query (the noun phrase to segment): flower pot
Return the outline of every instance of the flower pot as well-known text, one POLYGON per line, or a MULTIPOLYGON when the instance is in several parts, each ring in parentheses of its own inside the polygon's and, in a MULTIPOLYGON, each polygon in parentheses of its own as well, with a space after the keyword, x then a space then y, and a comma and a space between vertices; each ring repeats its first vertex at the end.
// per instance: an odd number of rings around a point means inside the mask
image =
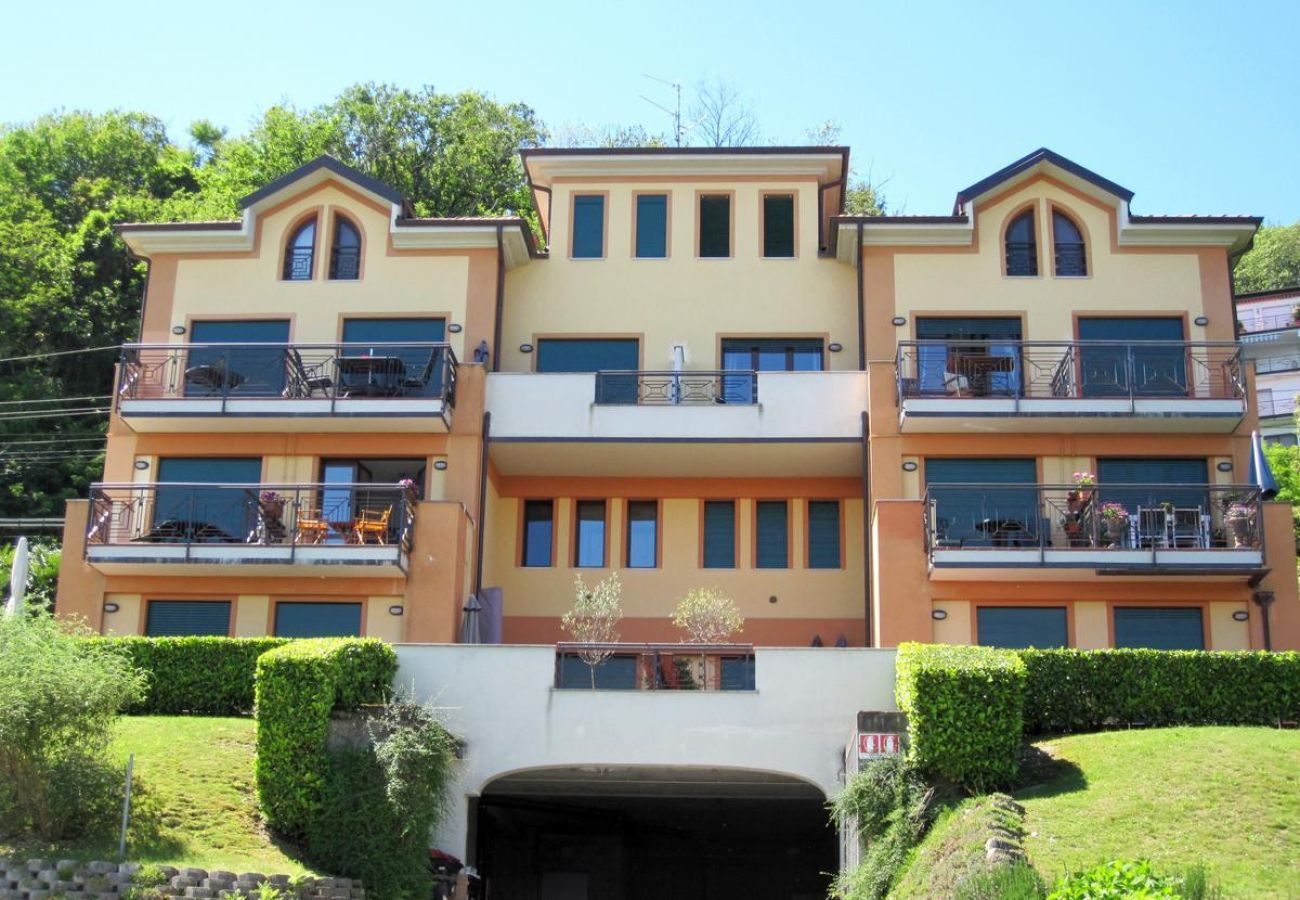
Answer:
POLYGON ((1248 547, 1250 543, 1250 519, 1246 516, 1234 516, 1226 519, 1225 523, 1234 549, 1248 547))
POLYGON ((1128 520, 1125 518, 1112 518, 1104 520, 1105 535, 1112 545, 1122 543, 1125 535, 1128 529, 1128 520))

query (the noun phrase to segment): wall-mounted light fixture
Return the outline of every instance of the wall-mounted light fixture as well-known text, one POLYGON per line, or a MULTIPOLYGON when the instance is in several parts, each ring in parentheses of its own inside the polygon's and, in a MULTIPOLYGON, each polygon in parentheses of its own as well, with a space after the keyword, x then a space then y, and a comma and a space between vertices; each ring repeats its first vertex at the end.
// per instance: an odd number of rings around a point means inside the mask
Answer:
POLYGON ((528 343, 523 343, 519 345, 519 351, 526 354, 533 352, 533 345, 528 343))
POLYGON ((186 327, 181 325, 175 325, 171 330, 174 335, 182 335, 186 333, 186 327))
POLYGON ((903 326, 907 324, 907 319, 902 316, 895 316, 892 320, 892 324, 897 327, 903 326))
POLYGON ((915 461, 909 460, 902 463, 902 469, 906 472, 914 472, 918 469, 918 465, 915 461))
POLYGON ((1216 464, 1216 469, 1220 472, 1231 472, 1234 467, 1232 462, 1225 460, 1226 461, 1221 461, 1216 464))
POLYGON ((843 347, 841 343, 833 342, 828 345, 828 350, 833 353, 837 353, 842 351, 843 347))
POLYGON ((143 471, 150 468, 150 464, 148 460, 143 459, 139 459, 134 462, 134 468, 137 470, 143 471))
POLYGON ((447 330, 451 333, 461 333, 463 329, 462 325, 458 323, 453 323, 448 325, 447 330))
POLYGON ((778 602, 778 597, 775 595, 771 595, 769 598, 769 603, 774 604, 778 602))
POLYGON ((1205 326, 1209 324, 1209 319, 1205 316, 1199 316, 1194 318, 1194 324, 1198 326, 1205 326))
POLYGON ((106 602, 103 606, 103 611, 106 613, 114 613, 118 612, 120 608, 118 604, 113 602, 106 602))
POLYGON ((435 461, 433 465, 435 469, 439 471, 445 471, 448 467, 448 461, 440 459, 435 461))
POLYGON ((932 610, 932 618, 941 621, 946 619, 948 615, 947 611, 942 609, 932 610))
POLYGON ((1234 612, 1232 615, 1233 620, 1241 622, 1249 621, 1249 615, 1248 611, 1240 610, 1234 612))
POLYGON ((404 607, 401 605, 393 605, 388 608, 389 615, 397 616, 401 616, 404 612, 404 607))

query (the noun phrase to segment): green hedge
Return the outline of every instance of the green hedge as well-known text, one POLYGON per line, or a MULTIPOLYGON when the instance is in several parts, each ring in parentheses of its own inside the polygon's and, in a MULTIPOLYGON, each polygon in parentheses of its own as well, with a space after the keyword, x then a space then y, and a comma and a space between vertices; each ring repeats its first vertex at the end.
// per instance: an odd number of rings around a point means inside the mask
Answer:
POLYGON ((1280 721, 1300 721, 1300 653, 1165 651, 1137 649, 1095 650, 1019 650, 1027 675, 1024 726, 1026 734, 1061 734, 1092 731, 1115 726, 1226 725, 1278 725, 1280 721))
POLYGON ((955 783, 981 793, 1010 783, 1017 773, 1025 695, 1025 667, 1016 653, 984 647, 906 643, 899 646, 897 658, 896 698, 899 708, 909 716, 910 757, 925 774, 955 783))
POLYGON ((257 659, 264 653, 288 643, 285 638, 173 637, 94 637, 88 639, 124 654, 134 667, 146 674, 147 686, 144 696, 126 709, 127 714, 156 715, 246 715, 252 712, 254 701, 254 681, 257 659))
POLYGON ((304 639, 270 651, 258 658, 256 670, 256 704, 257 736, 255 774, 259 805, 269 825, 286 836, 302 839, 320 807, 330 765, 325 745, 332 710, 386 701, 398 662, 393 648, 377 639, 304 639))

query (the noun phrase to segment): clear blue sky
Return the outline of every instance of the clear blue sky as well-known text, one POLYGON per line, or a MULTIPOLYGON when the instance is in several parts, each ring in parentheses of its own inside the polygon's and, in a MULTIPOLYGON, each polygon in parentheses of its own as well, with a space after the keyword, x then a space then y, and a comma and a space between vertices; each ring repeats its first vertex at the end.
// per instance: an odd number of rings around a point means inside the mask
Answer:
POLYGON ((44 0, 7 9, 0 67, 0 122, 21 122, 55 109, 141 109, 160 116, 179 140, 192 120, 203 116, 240 134, 266 105, 285 100, 304 107, 328 100, 351 82, 374 80, 453 91, 472 88, 532 105, 546 123, 640 124, 667 133, 667 120, 638 94, 669 102, 671 91, 641 77, 644 72, 692 85, 705 76, 727 79, 752 101, 772 142, 803 142, 806 129, 830 118, 839 123, 857 169, 885 180, 891 207, 913 213, 947 212, 955 191, 1044 144, 1136 192, 1132 208, 1141 213, 1253 213, 1282 224, 1300 220, 1300 4, 1293 0, 1244 3, 1202 2, 943 2, 852 0, 842 3, 661 1, 653 4, 424 0, 182 3, 175 0, 44 0))

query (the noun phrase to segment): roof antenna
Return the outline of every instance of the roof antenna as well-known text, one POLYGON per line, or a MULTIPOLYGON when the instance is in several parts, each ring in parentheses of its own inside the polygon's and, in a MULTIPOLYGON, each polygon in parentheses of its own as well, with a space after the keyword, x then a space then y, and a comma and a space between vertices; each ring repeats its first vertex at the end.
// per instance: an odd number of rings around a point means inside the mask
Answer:
POLYGON ((643 74, 644 77, 670 87, 675 91, 676 101, 674 110, 669 108, 643 95, 637 95, 641 99, 669 115, 673 121, 674 142, 677 147, 681 147, 684 135, 681 108, 682 84, 670 81, 648 74, 643 74))

